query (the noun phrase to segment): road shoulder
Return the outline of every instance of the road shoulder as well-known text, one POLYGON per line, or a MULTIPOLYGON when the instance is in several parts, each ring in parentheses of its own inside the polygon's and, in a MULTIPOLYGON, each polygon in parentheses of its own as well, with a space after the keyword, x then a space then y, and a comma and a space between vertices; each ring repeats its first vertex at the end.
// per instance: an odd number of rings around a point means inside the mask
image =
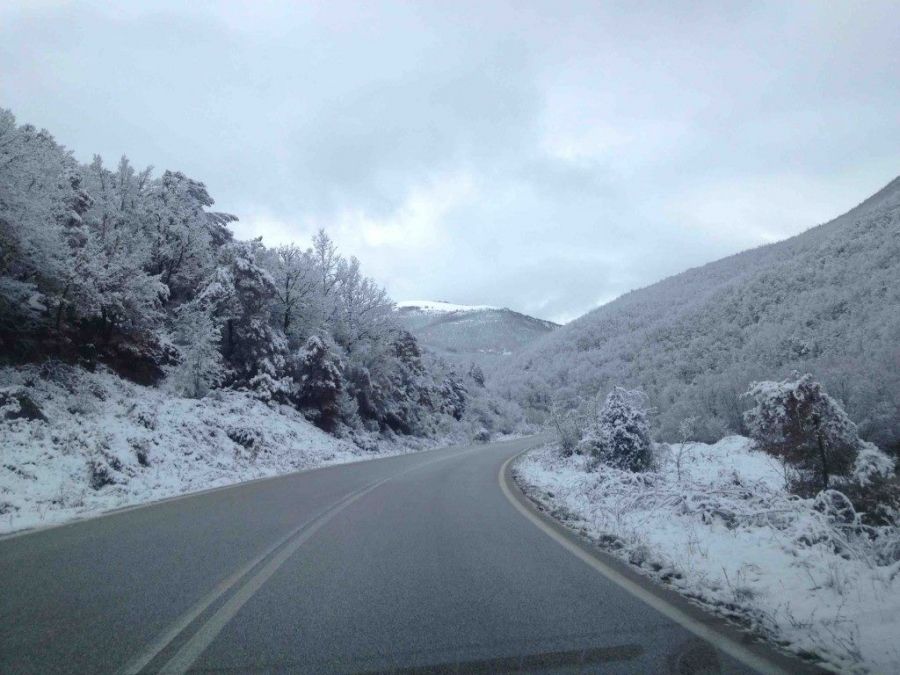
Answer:
POLYGON ((545 505, 524 490, 514 478, 514 464, 534 448, 529 448, 508 459, 501 467, 498 477, 500 488, 518 511, 557 543, 611 581, 702 639, 757 671, 767 673, 819 673, 826 672, 815 665, 801 661, 762 641, 760 637, 738 628, 722 618, 700 608, 684 596, 655 582, 637 571, 625 562, 602 550, 598 543, 571 529, 550 515, 545 505))

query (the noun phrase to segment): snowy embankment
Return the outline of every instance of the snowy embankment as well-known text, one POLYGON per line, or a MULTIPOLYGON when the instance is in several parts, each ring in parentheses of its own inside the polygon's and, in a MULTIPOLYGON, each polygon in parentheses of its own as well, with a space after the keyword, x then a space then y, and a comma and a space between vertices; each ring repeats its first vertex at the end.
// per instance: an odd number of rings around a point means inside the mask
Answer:
POLYGON ((291 407, 272 408, 244 393, 219 389, 202 399, 177 398, 168 391, 131 384, 107 372, 91 372, 51 363, 40 367, 0 368, 0 533, 65 521, 106 510, 218 486, 325 465, 381 456, 407 450, 399 445, 367 450, 319 431, 291 407))
POLYGON ((732 435, 713 445, 695 444, 683 451, 680 481, 675 460, 679 446, 661 446, 658 471, 637 474, 601 466, 590 472, 585 456, 561 457, 555 446, 528 453, 515 467, 516 479, 528 494, 557 518, 645 572, 717 612, 803 656, 821 658, 825 666, 847 672, 900 672, 900 532, 895 528, 873 528, 837 523, 812 501, 787 494, 781 467, 772 457, 752 450, 750 440, 732 435))

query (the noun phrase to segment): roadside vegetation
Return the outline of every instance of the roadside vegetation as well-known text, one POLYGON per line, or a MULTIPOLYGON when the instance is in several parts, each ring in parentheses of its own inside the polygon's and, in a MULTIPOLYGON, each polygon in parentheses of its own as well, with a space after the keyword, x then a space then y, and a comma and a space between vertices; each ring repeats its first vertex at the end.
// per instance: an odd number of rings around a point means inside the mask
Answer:
MULTIPOLYGON (((232 464, 231 482, 262 472, 307 465, 329 453, 290 443, 277 451, 264 441, 267 422, 274 428, 311 425, 369 454, 428 446, 440 440, 483 440, 516 431, 522 424, 517 405, 491 395, 479 370, 454 366, 422 349, 414 336, 397 323, 393 302, 382 287, 363 274, 359 260, 342 255, 324 230, 317 233, 309 246, 267 247, 261 240, 237 241, 230 228, 237 217, 212 210, 214 201, 204 184, 177 171, 138 170, 124 157, 111 169, 98 157, 82 165, 46 131, 17 123, 11 111, 0 110, 0 454, 0 523, 32 520, 35 514, 111 503, 107 498, 80 497, 83 488, 104 495, 123 490, 135 501, 139 485, 146 488, 145 499, 161 493, 150 485, 155 475, 165 474, 166 491, 200 488, 208 475, 232 464), (176 426, 199 443, 193 451, 170 434, 145 435, 135 411, 176 409, 221 415, 227 438, 185 413, 176 426), (237 399, 256 416, 233 415, 237 399), (119 400, 127 390, 131 405, 119 400)), ((301 428, 300 436, 323 439, 301 428)))
POLYGON ((650 440, 652 413, 642 392, 618 388, 576 411, 552 414, 559 441, 526 457, 516 468, 516 477, 529 495, 557 518, 647 574, 730 619, 804 657, 841 670, 891 672, 900 668, 900 652, 893 637, 900 629, 900 488, 894 459, 860 437, 857 428, 838 401, 810 376, 794 374, 784 381, 754 383, 745 395, 751 404, 744 419, 750 437, 728 436, 711 445, 697 440, 697 419, 683 419, 676 443, 655 443, 650 440))

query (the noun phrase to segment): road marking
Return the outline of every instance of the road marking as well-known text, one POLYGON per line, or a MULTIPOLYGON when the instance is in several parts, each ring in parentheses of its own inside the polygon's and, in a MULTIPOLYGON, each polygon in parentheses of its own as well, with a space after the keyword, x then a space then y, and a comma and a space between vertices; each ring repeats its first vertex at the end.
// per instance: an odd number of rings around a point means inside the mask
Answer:
POLYGON ((228 623, 264 584, 298 549, 335 516, 363 496, 378 487, 379 482, 353 494, 319 517, 279 552, 258 572, 244 584, 228 600, 211 618, 204 623, 194 635, 161 669, 160 673, 186 673, 197 659, 221 632, 228 623))
POLYGON ((124 675, 136 675, 142 670, 183 631, 207 609, 253 569, 280 547, 306 527, 319 516, 321 512, 313 518, 308 520, 281 538, 244 566, 221 582, 205 597, 177 620, 163 633, 141 654, 128 663, 120 672, 124 675))
POLYGON ((501 467, 498 477, 499 487, 510 503, 526 518, 565 549, 611 581, 682 627, 749 667, 761 673, 783 674, 787 672, 769 660, 755 653, 724 635, 707 626, 607 565, 598 558, 564 536, 523 504, 512 492, 506 480, 507 470, 510 464, 528 450, 526 450, 506 460, 501 467))
POLYGON ((197 631, 159 671, 165 673, 186 673, 228 623, 265 583, 298 549, 335 516, 356 501, 380 486, 412 471, 424 468, 435 463, 461 457, 484 448, 484 446, 476 446, 467 450, 431 460, 408 468, 353 492, 291 531, 217 586, 213 591, 180 618, 151 644, 146 650, 127 665, 122 672, 128 675, 135 675, 140 672, 212 605, 261 563, 275 554, 261 569, 241 586, 197 631))
MULTIPOLYGON (((64 528, 118 515, 132 511, 149 508, 211 494, 216 492, 234 489, 240 489, 253 484, 267 482, 318 471, 326 471, 380 459, 391 459, 404 456, 400 454, 381 457, 368 457, 314 467, 217 486, 154 499, 149 501, 92 512, 77 514, 70 519, 62 522, 29 526, 0 534, 0 541, 28 536, 64 528)), ((454 449, 460 446, 446 446, 416 451, 418 454, 422 454, 454 449)))

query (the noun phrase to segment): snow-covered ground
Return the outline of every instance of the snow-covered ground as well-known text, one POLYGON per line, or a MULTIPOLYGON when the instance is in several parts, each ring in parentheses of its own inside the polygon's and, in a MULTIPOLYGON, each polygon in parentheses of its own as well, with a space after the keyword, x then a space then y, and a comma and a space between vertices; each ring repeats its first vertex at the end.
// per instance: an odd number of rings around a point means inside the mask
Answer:
POLYGON ((529 454, 515 466, 516 478, 530 496, 546 507, 551 514, 656 579, 796 653, 821 657, 827 666, 844 672, 900 672, 900 531, 896 528, 861 531, 859 527, 841 526, 815 508, 814 501, 791 496, 785 491, 783 472, 776 460, 751 448, 750 440, 733 435, 713 445, 695 444, 683 452, 680 481, 675 460, 679 445, 659 447, 659 470, 638 475, 601 466, 597 471, 587 471, 588 461, 584 456, 561 457, 556 447, 547 447, 529 454))
POLYGON ((0 369, 0 533, 65 521, 98 512, 198 490, 325 465, 394 454, 412 449, 398 443, 371 442, 365 451, 356 444, 322 433, 288 405, 274 409, 242 392, 219 390, 200 400, 177 397, 164 390, 131 384, 106 371, 90 372, 58 364, 35 367, 0 369), (31 406, 22 403, 22 395, 35 404, 45 419, 30 419, 21 415, 31 406))

